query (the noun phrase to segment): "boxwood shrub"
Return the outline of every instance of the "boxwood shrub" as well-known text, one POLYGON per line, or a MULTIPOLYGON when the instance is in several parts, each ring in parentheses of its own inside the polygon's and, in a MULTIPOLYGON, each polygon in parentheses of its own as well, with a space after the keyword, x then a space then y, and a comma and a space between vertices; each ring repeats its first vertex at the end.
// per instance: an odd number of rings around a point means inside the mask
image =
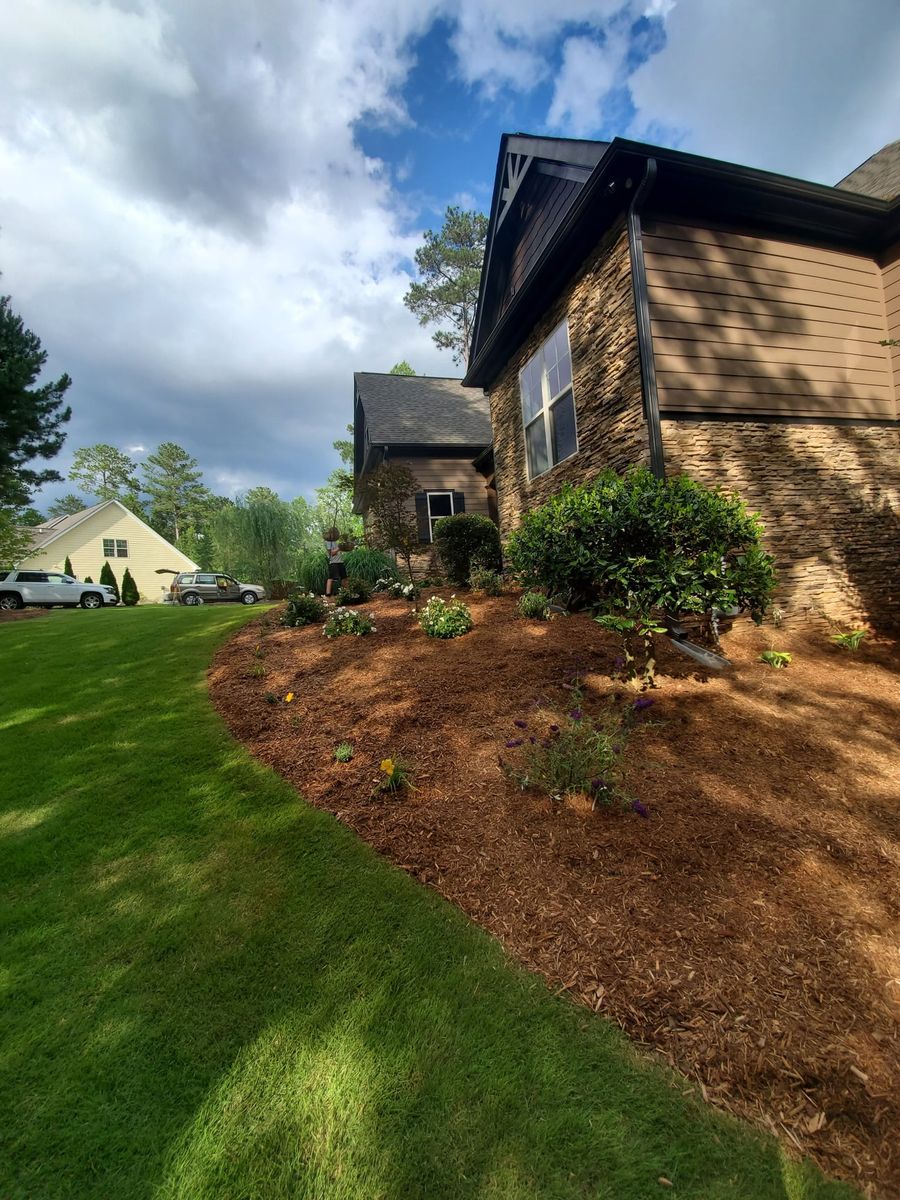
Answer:
POLYGON ((760 622, 771 599, 775 584, 773 558, 761 548, 763 528, 758 515, 748 513, 739 495, 699 484, 686 476, 658 479, 646 468, 634 468, 621 477, 611 470, 603 473, 591 484, 564 487, 555 497, 525 515, 519 528, 510 536, 506 549, 508 561, 527 584, 537 584, 574 607, 595 603, 612 612, 665 610, 670 615, 726 610, 739 605, 760 622))
POLYGON ((442 566, 452 584, 459 586, 467 585, 473 568, 481 568, 491 571, 499 571, 501 564, 501 552, 498 528, 490 518, 479 514, 460 513, 456 515, 441 518, 434 524, 434 545, 442 566))

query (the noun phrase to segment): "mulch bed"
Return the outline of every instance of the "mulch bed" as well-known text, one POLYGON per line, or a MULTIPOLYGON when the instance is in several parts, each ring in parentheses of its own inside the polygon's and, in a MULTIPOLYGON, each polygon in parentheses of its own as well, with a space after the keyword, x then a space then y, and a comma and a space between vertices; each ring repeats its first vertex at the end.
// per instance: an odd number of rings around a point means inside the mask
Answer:
POLYGON ((387 858, 455 903, 557 989, 617 1022, 631 1037, 656 1049, 698 1086, 709 1102, 769 1127, 791 1150, 813 1156, 827 1173, 853 1181, 871 1196, 900 1195, 900 951, 900 777, 896 744, 900 723, 900 656, 891 642, 870 642, 854 655, 831 645, 825 629, 761 630, 740 621, 722 643, 735 669, 708 676, 671 649, 662 648, 652 721, 628 745, 627 785, 651 812, 587 811, 519 790, 499 766, 516 718, 528 720, 539 697, 565 710, 572 703, 566 680, 584 671, 584 708, 590 713, 623 687, 610 680, 617 644, 584 614, 538 624, 513 618, 514 597, 470 598, 476 628, 467 636, 443 643, 425 637, 402 602, 375 599, 376 634, 325 640, 319 626, 289 631, 277 625, 277 612, 249 623, 219 654, 210 672, 212 698, 235 735, 318 805, 348 824, 387 858), (400 799, 371 799, 380 760, 391 753, 414 765, 416 789, 400 799), (772 640, 795 656, 788 670, 773 670, 756 660, 772 640), (357 749, 351 764, 336 764, 332 749, 345 738, 357 749))
POLYGON ((23 608, 18 610, 6 611, 4 610, 0 611, 0 623, 19 620, 48 615, 49 610, 36 608, 23 608))

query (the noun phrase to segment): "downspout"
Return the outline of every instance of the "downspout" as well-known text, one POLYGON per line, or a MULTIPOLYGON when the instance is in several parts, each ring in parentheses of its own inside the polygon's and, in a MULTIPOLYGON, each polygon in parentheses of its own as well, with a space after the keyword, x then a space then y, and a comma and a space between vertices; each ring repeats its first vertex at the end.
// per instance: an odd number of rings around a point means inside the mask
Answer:
POLYGON ((646 162, 644 174, 628 209, 627 226, 632 273, 644 413, 648 431, 651 472, 658 478, 665 478, 665 461, 662 439, 654 355, 652 339, 646 271, 643 248, 640 211, 655 183, 657 175, 657 164, 655 158, 649 157, 646 162))

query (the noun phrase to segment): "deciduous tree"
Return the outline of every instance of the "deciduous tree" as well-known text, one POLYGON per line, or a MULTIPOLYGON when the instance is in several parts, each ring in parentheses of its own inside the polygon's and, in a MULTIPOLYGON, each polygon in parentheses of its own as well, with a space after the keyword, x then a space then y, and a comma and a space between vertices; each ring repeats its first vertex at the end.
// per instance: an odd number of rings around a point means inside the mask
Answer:
POLYGON ((451 350, 455 362, 464 364, 468 361, 488 225, 487 217, 475 211, 465 211, 456 205, 446 209, 443 227, 438 231, 426 231, 424 244, 414 253, 421 280, 411 284, 403 302, 418 318, 421 325, 437 324, 442 326, 432 336, 437 347, 451 350))
POLYGON ((419 547, 418 527, 414 505, 414 498, 419 489, 418 481, 408 468, 399 464, 382 464, 369 475, 366 484, 366 500, 370 522, 367 530, 369 543, 375 548, 395 552, 405 563, 410 580, 412 580, 412 557, 419 547))
POLYGON ((45 483, 61 480, 62 476, 52 468, 36 471, 25 465, 38 458, 49 459, 59 453, 65 437, 62 427, 71 417, 71 407, 63 407, 63 399, 72 382, 67 373, 39 387, 34 387, 48 356, 42 349, 40 340, 9 307, 10 296, 1 296, 0 301, 0 505, 11 508, 27 505, 32 491, 45 483))

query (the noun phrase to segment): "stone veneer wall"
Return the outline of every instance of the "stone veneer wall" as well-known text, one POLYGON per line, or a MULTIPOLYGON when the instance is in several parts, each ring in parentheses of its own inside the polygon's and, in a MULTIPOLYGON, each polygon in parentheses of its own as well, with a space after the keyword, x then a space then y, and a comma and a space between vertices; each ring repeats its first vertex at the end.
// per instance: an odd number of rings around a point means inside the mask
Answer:
POLYGON ((534 329, 489 390, 501 534, 505 538, 518 523, 521 513, 545 501, 567 482, 586 482, 607 466, 620 471, 636 463, 649 464, 648 434, 643 420, 640 368, 628 243, 624 225, 611 230, 568 289, 534 329), (579 449, 576 454, 529 483, 527 476, 523 425, 518 377, 521 368, 564 317, 568 316, 579 449))
POLYGON ((780 583, 776 603, 793 616, 821 609, 832 618, 847 621, 868 618, 878 625, 900 620, 900 430, 890 427, 664 419, 662 428, 667 474, 685 473, 698 481, 737 489, 752 510, 759 511, 766 527, 766 544, 776 558, 780 583))

